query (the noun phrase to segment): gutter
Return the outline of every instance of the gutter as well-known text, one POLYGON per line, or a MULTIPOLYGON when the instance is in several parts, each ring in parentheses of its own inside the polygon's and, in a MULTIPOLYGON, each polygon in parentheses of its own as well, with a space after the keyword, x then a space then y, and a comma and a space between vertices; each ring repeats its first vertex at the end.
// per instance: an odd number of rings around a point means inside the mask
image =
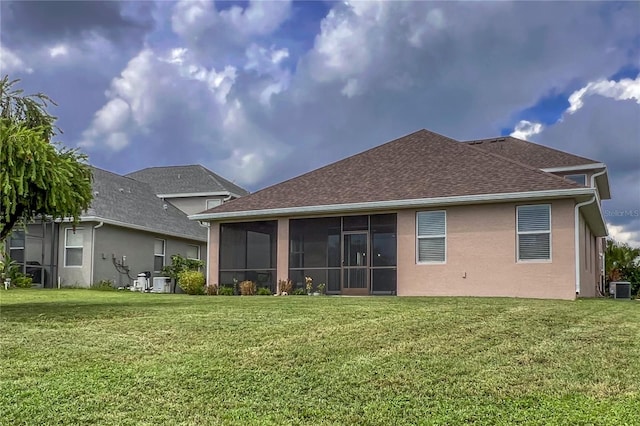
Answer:
POLYGON ((606 168, 606 165, 603 163, 590 163, 588 164, 573 166, 554 167, 548 168, 541 168, 542 171, 551 173, 558 172, 580 171, 585 170, 591 170, 595 169, 606 168))
POLYGON ((192 220, 207 220, 251 218, 277 216, 324 213, 340 213, 403 208, 409 208, 469 204, 488 202, 504 202, 533 199, 544 199, 583 196, 596 196, 595 188, 585 188, 579 188, 524 192, 492 194, 480 194, 460 196, 429 198, 401 200, 380 201, 356 203, 306 206, 227 212, 215 212, 203 213, 187 216, 192 220))
MULTIPOLYGON (((83 222, 90 221, 103 222, 106 224, 144 231, 156 234, 172 236, 177 238, 195 241, 200 241, 204 243, 205 239, 186 234, 182 234, 174 232, 170 232, 148 227, 127 223, 109 219, 102 218, 97 216, 81 216, 80 221, 83 222)), ((62 220, 63 222, 70 221, 65 218, 62 220)))
POLYGON ((95 254, 95 230, 100 228, 104 225, 104 221, 100 221, 100 223, 92 228, 92 236, 91 255, 91 259, 90 268, 91 266, 90 275, 90 282, 89 284, 90 286, 94 284, 95 254))
MULTIPOLYGON (((591 176, 591 186, 595 191, 591 199, 589 200, 575 205, 574 214, 574 234, 575 256, 575 287, 576 295, 579 295, 581 290, 581 282, 580 253, 581 251, 579 245, 579 209, 582 207, 597 201, 597 205, 600 213, 602 215, 599 196, 597 191, 594 186, 595 182, 595 178, 606 173, 606 169, 591 176)), ((606 229, 606 222, 605 224, 605 231, 606 229)))

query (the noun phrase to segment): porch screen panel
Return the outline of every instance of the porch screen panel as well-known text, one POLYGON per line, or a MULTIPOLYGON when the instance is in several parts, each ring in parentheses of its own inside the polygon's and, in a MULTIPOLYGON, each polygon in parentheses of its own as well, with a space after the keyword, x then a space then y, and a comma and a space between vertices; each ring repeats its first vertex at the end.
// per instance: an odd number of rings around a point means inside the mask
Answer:
POLYGON ((233 286, 235 279, 239 282, 246 280, 254 281, 258 287, 265 287, 275 291, 277 262, 276 258, 277 232, 277 221, 261 221, 257 222, 251 222, 220 224, 219 284, 223 286, 233 286))
POLYGON ((382 215, 374 215, 370 216, 371 256, 371 294, 395 294, 397 290, 397 284, 396 280, 397 272, 397 237, 396 233, 397 227, 397 218, 396 214, 386 214, 382 215))
POLYGON ((331 218, 303 219, 292 219, 289 224, 290 240, 290 247, 289 278, 293 281, 295 288, 305 288, 304 276, 309 276, 313 278, 314 289, 320 283, 326 284, 325 291, 330 292, 340 291, 340 279, 341 253, 340 241, 341 221, 339 217, 331 218))

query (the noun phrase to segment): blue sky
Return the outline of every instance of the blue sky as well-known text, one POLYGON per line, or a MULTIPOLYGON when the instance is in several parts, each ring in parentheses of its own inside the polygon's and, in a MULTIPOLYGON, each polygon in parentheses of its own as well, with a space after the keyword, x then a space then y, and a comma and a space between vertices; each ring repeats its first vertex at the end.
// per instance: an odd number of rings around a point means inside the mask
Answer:
POLYGON ((1 2, 0 7, 0 71, 21 80, 25 90, 46 92, 60 105, 53 110, 64 133, 58 138, 66 145, 83 149, 97 166, 123 174, 146 166, 200 163, 253 191, 425 127, 461 140, 510 134, 608 163, 614 199, 605 204, 611 232, 616 238, 640 245, 640 98, 640 3, 636 2, 228 2, 187 1, 173 2, 1 2))

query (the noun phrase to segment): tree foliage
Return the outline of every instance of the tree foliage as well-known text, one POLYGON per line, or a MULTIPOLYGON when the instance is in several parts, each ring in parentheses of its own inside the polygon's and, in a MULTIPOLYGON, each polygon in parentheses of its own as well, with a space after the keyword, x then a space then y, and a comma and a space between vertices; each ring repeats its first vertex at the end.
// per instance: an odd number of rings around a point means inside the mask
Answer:
POLYGON ((640 289, 640 248, 633 248, 626 244, 619 243, 611 239, 607 241, 607 246, 605 256, 605 266, 607 282, 618 281, 630 281, 632 288, 632 293, 637 293, 640 289))
POLYGON ((92 175, 90 167, 86 163, 86 156, 74 149, 69 149, 50 141, 56 134, 55 118, 47 113, 46 109, 49 104, 56 105, 45 94, 23 95, 23 90, 13 89, 18 80, 10 81, 6 75, 0 82, 0 243, 8 236, 12 229, 20 220, 27 221, 39 216, 50 216, 56 218, 72 218, 76 223, 81 213, 89 207, 92 199, 92 191, 91 187, 92 175))

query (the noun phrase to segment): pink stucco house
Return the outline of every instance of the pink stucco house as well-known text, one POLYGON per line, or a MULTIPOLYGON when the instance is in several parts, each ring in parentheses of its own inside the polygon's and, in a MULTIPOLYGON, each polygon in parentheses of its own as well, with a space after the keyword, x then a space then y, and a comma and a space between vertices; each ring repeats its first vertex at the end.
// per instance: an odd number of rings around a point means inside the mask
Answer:
POLYGON ((209 223, 208 282, 223 285, 247 278, 275 290, 278 280, 289 278, 302 288, 305 276, 311 276, 316 284, 325 282, 327 294, 358 295, 392 294, 402 296, 494 296, 567 299, 597 296, 601 286, 603 238, 608 234, 601 210, 601 199, 610 199, 607 169, 602 163, 510 137, 462 142, 423 129, 414 133, 190 217, 209 223))

